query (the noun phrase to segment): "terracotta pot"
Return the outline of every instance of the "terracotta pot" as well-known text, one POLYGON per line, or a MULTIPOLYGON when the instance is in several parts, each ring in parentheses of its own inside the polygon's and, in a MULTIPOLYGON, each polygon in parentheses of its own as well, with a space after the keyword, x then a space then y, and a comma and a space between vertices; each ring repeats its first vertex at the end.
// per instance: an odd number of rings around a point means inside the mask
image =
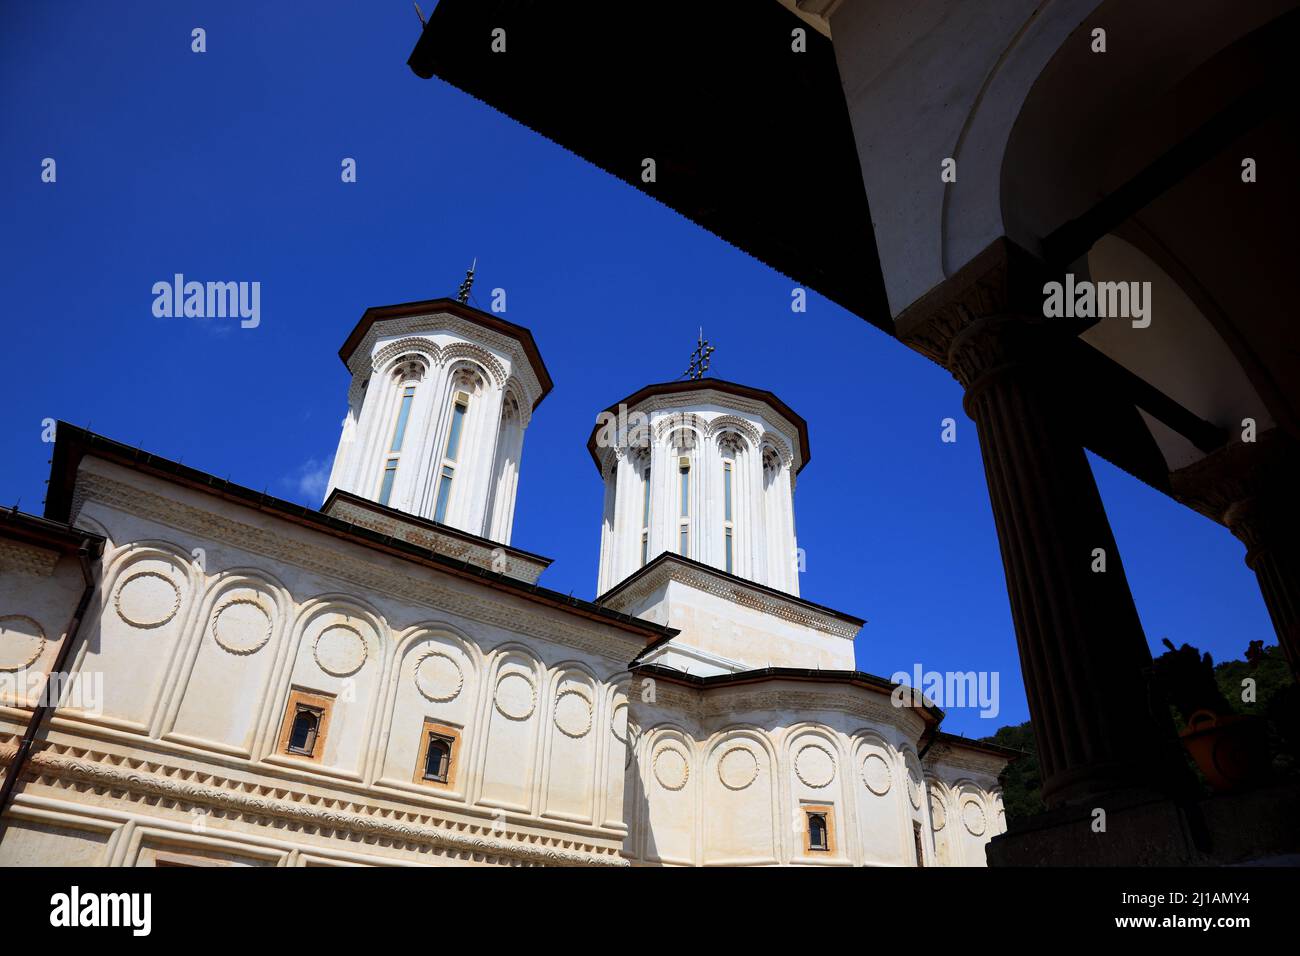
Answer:
POLYGON ((1237 715, 1219 715, 1206 709, 1193 713, 1180 736, 1184 746, 1195 761, 1212 788, 1217 792, 1233 790, 1257 781, 1265 775, 1270 764, 1264 722, 1257 717, 1237 715))

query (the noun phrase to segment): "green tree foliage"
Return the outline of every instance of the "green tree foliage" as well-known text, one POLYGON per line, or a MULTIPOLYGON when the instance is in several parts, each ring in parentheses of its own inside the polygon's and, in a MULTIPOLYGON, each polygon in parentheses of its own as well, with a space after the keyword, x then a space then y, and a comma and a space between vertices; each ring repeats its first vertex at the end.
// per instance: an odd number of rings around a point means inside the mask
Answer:
MULTIPOLYGON (((1214 666, 1215 683, 1232 712, 1263 717, 1269 721, 1270 742, 1274 755, 1274 772, 1284 776, 1300 772, 1300 686, 1294 680, 1281 648, 1275 645, 1265 648, 1255 641, 1245 654, 1247 659, 1222 662, 1214 666), (1247 700, 1248 680, 1253 680, 1254 701, 1247 700)), ((1008 764, 1000 779, 1008 824, 1045 810, 1041 797, 1041 777, 1031 722, 1021 724, 1004 726, 983 741, 1022 751, 1026 755, 1008 764)))
POLYGON ((1022 751, 1024 756, 1012 761, 1004 770, 1000 778, 1003 794, 1003 803, 1008 823, 1031 816, 1045 809, 1041 796, 1041 783, 1039 765, 1031 723, 1027 721, 1018 725, 1008 725, 998 729, 992 736, 981 738, 985 742, 1022 751))

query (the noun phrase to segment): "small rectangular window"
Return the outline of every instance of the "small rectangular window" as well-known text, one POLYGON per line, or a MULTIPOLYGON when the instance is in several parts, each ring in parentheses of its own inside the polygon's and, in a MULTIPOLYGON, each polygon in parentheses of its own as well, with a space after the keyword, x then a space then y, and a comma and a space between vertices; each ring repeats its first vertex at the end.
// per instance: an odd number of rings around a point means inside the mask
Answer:
POLYGON ((828 805, 806 805, 802 808, 805 816, 805 851, 810 854, 826 853, 834 855, 835 849, 833 808, 828 805))
POLYGON ((689 544, 689 530, 688 526, 683 524, 680 528, 679 550, 679 554, 683 556, 688 556, 689 544))
POLYGON ((725 530, 725 569, 727 573, 733 573, 733 537, 731 527, 725 530))
POLYGON ((292 690, 286 706, 279 742, 278 751, 283 754, 318 761, 322 758, 334 698, 325 695, 299 690, 292 690))
POLYGON ((454 727, 436 722, 429 718, 425 718, 421 730, 420 747, 413 779, 415 783, 444 789, 454 788, 459 754, 460 730, 454 727))
POLYGON ((643 531, 641 538, 641 565, 643 566, 648 563, 648 534, 643 531))
POLYGON ((689 480, 690 468, 688 459, 682 458, 680 464, 680 494, 681 508, 680 513, 681 517, 689 517, 689 480))

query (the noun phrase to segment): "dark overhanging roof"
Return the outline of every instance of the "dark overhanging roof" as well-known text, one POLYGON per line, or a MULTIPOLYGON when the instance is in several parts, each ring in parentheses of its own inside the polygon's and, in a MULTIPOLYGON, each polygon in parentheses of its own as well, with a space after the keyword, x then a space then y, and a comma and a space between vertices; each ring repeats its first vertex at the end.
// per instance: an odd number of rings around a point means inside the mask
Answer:
POLYGON ((0 509, 0 537, 45 550, 56 552, 62 555, 75 555, 82 546, 88 544, 92 555, 99 555, 105 542, 103 536, 96 533, 76 528, 65 522, 60 522, 22 512, 15 505, 9 509, 0 509))
MULTIPOLYGON (((645 400, 656 395, 677 394, 711 389, 766 404, 795 427, 799 435, 800 453, 800 472, 811 458, 807 422, 776 395, 770 391, 714 378, 697 379, 687 379, 647 385, 609 406, 602 412, 617 415, 621 406, 630 411, 645 400)), ((601 429, 599 422, 594 426, 587 443, 588 450, 599 472, 601 464, 597 449, 597 437, 601 429)))
POLYGON ((440 0, 407 63, 420 78, 439 77, 608 172, 804 286, 813 289, 892 335, 893 329, 855 143, 831 42, 774 0, 712 0, 687 6, 645 3, 611 18, 608 4, 582 0, 440 0), (506 53, 492 52, 492 30, 505 30, 506 53), (805 29, 807 52, 792 51, 793 29, 805 29), (649 157, 656 163, 656 182, 644 183, 642 162, 649 157))
POLYGON ((532 365, 540 386, 540 392, 533 405, 534 409, 552 389, 553 383, 533 336, 529 329, 450 298, 434 299, 367 308, 339 351, 340 358, 346 366, 372 326, 377 322, 433 313, 448 313, 491 331, 516 339, 532 365))
MULTIPOLYGON (((216 497, 364 547, 518 596, 523 599, 607 624, 651 641, 678 633, 677 629, 660 625, 537 585, 437 553, 405 541, 236 484, 231 481, 112 440, 60 420, 58 424, 45 510, 46 521, 66 524, 70 517, 78 470, 83 457, 92 456, 162 480, 216 497)), ((82 538, 94 536, 78 532, 82 538)))

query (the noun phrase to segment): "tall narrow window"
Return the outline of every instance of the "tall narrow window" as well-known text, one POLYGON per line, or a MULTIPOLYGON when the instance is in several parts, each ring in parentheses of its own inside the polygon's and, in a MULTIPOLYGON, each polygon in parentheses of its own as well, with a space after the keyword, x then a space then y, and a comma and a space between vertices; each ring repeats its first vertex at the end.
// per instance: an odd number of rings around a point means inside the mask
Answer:
POLYGON ((441 523, 445 521, 458 459, 464 423, 469 404, 469 395, 464 392, 458 392, 455 397, 449 424, 448 435, 442 467, 440 473, 435 509, 434 520, 441 523))
POLYGON ((401 394, 389 452, 381 479, 379 494, 379 503, 385 505, 390 503, 400 456, 416 388, 414 384, 404 385, 401 394))
POLYGON ((386 462, 382 478, 379 499, 379 503, 383 505, 388 505, 390 500, 396 473, 398 462, 398 458, 394 457, 390 457, 386 462))
POLYGON ((649 535, 650 499, 651 494, 650 475, 650 469, 647 465, 642 471, 643 485, 643 507, 641 537, 641 562, 643 567, 648 561, 649 544, 648 539, 649 535))
POLYGON ((401 451, 405 432, 415 391, 415 385, 409 385, 404 388, 399 407, 398 415, 390 450, 393 454, 401 451))
POLYGON ((679 460, 680 486, 679 550, 679 555, 688 556, 689 550, 690 485, 690 459, 682 456, 679 460))
POLYGON ((725 570, 729 573, 733 573, 734 567, 734 559, 733 534, 734 530, 733 515, 733 461, 727 460, 723 464, 724 500, 724 534, 725 556, 725 570))
POLYGON ((446 458, 453 462, 457 460, 462 429, 468 406, 468 396, 460 392, 453 409, 446 454, 446 458))
POLYGON ((439 523, 444 523, 446 514, 454 472, 450 466, 444 466, 441 473, 434 518, 439 523))

